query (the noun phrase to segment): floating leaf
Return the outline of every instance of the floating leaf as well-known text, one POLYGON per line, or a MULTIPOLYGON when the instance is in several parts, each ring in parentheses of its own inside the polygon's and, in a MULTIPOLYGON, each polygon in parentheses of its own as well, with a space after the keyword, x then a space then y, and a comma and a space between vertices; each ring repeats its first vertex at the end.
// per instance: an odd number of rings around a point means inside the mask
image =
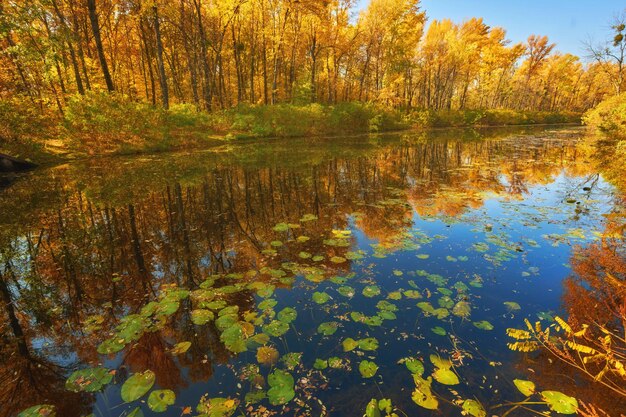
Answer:
POLYGON ((413 376, 416 387, 412 394, 412 399, 417 405, 426 409, 433 410, 438 409, 438 400, 433 395, 431 390, 432 378, 424 379, 418 375, 414 374, 413 376))
POLYGON ((378 349, 379 345, 378 340, 375 338, 372 337, 368 338, 362 339, 358 341, 358 345, 359 349, 366 351, 374 351, 378 349))
POLYGON ((366 297, 371 298, 380 295, 381 291, 379 287, 375 285, 370 285, 365 287, 362 291, 362 294, 366 297))
POLYGON ((227 398, 218 398, 220 397, 208 399, 204 397, 197 406, 197 412, 202 413, 197 417, 229 417, 235 412, 238 405, 238 400, 227 398))
POLYGON ((437 381, 442 384, 449 385, 456 385, 460 383, 458 376, 450 369, 439 368, 433 372, 432 377, 437 381))
POLYGON ((307 213, 308 214, 304 214, 300 220, 300 222, 308 222, 318 220, 318 218, 316 215, 307 213))
POLYGON ((279 337, 286 333, 289 329, 289 324, 282 321, 277 320, 273 320, 273 321, 263 327, 263 332, 275 337, 279 337))
POLYGON ((319 358, 315 360, 314 365, 313 364, 314 369, 321 370, 326 369, 328 366, 328 362, 327 360, 319 359, 319 358))
POLYGON ((465 301, 459 301, 454 307, 452 311, 454 315, 458 316, 459 317, 466 318, 470 316, 471 312, 471 308, 469 303, 465 301))
POLYGON ((326 322, 320 324, 317 329, 318 333, 328 336, 332 335, 337 331, 339 324, 340 323, 334 322, 326 322))
POLYGON ((502 303, 506 306, 508 311, 514 311, 521 310, 521 309, 520 305, 516 302, 510 301, 509 301, 502 303))
POLYGON ((126 380, 121 389, 121 397, 124 402, 128 403, 137 400, 147 393, 152 387, 155 381, 155 374, 150 370, 146 370, 146 371, 134 374, 126 380))
POLYGON ((424 364, 419 360, 415 358, 407 358, 403 361, 406 367, 412 374, 416 374, 420 376, 423 374, 424 370, 424 364))
POLYGON ((483 321, 474 322, 473 325, 478 328, 483 330, 490 331, 494 329, 494 327, 490 322, 486 321, 483 320, 483 321))
POLYGON ((196 309, 191 311, 191 320, 194 324, 199 325, 203 325, 213 320, 214 318, 214 314, 212 311, 204 309, 196 309))
POLYGON ((183 354, 188 351, 192 344, 190 341, 183 341, 185 342, 176 343, 178 344, 174 345, 170 351, 173 355, 179 355, 183 354))
POLYGON ((294 385, 294 378, 288 373, 277 368, 274 372, 269 374, 268 381, 270 388, 267 392, 269 400, 272 405, 280 405, 285 404, 292 400, 295 396, 294 385))
POLYGON ((329 301, 330 299, 330 295, 325 292, 314 292, 312 296, 312 300, 316 303, 319 304, 323 304, 329 301))
POLYGON ((95 368, 87 368, 73 372, 67 380, 65 386, 67 390, 74 392, 97 392, 104 386, 110 383, 113 378, 113 372, 108 369, 100 367, 95 368))
POLYGON ((359 365, 359 371, 364 378, 369 378, 373 377, 376 373, 378 369, 378 367, 375 363, 370 361, 364 360, 359 365))
POLYGON ((290 323, 294 321, 297 317, 297 312, 294 308, 288 307, 286 307, 278 313, 277 317, 279 321, 286 323, 290 323))
POLYGON ((176 397, 174 391, 167 389, 162 390, 156 390, 151 393, 148 398, 147 404, 150 409, 155 412, 165 412, 169 406, 174 404, 176 397))
POLYGON ((439 326, 437 326, 431 329, 433 332, 434 333, 441 336, 445 336, 447 334, 446 330, 439 326))
POLYGON ((576 398, 568 396, 560 392, 556 391, 542 391, 541 394, 543 399, 548 405, 550 409, 559 413, 564 414, 575 414, 578 410, 578 403, 576 398))
POLYGON ((353 350, 358 346, 358 342, 355 340, 351 338, 347 338, 343 340, 342 344, 344 352, 352 351, 353 350))
POLYGON ((366 417, 381 417, 381 415, 380 411, 378 407, 378 402, 376 399, 372 399, 368 404, 366 407, 365 416, 366 417))
POLYGON ((334 256, 330 258, 330 261, 334 263, 338 264, 346 262, 346 258, 338 256, 334 256))
POLYGON ((18 414, 18 417, 56 417, 55 407, 52 405, 43 404, 41 405, 37 405, 24 410, 18 414))
POLYGON ((284 363, 285 367, 290 370, 292 370, 300 364, 302 356, 302 353, 295 352, 291 352, 286 354, 281 357, 281 362, 284 363))
POLYGON ((514 383, 517 388, 522 394, 526 396, 530 396, 534 394, 535 392, 535 384, 531 381, 516 379, 514 379, 514 383))
POLYGON ((486 417, 487 414, 482 404, 475 400, 471 399, 464 400, 462 407, 463 411, 467 414, 474 417, 486 417))
POLYGON ((342 286, 341 288, 340 286, 337 290, 340 294, 346 297, 351 298, 355 295, 355 289, 349 286, 342 286))
POLYGON ((279 356, 279 352, 275 348, 268 346, 262 346, 257 349, 256 356, 258 363, 265 365, 269 365, 273 364, 277 362, 279 356))

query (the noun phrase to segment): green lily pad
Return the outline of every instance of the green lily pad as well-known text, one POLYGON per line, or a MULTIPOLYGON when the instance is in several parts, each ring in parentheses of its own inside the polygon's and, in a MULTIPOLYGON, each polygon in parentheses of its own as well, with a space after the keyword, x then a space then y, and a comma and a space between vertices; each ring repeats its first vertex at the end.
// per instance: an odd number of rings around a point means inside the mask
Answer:
POLYGON ((423 374, 425 367, 424 369, 424 364, 419 360, 415 358, 407 358, 404 360, 404 364, 409 371, 413 374, 416 374, 420 376, 423 374))
POLYGON ((486 417, 487 413, 481 403, 472 399, 468 399, 464 401, 462 407, 463 411, 468 415, 475 417, 486 417))
POLYGON ((174 345, 170 351, 173 355, 179 355, 183 354, 188 351, 192 344, 190 341, 183 341, 185 342, 176 343, 178 344, 174 345))
POLYGON ((313 369, 321 370, 326 369, 328 366, 328 361, 326 360, 321 359, 317 358, 314 363, 313 367, 315 368, 313 369))
POLYGON ((542 391, 541 395, 543 399, 548 405, 551 410, 563 414, 575 414, 578 410, 578 403, 576 398, 568 396, 567 395, 557 391, 542 391))
POLYGON ((218 398, 220 397, 208 399, 203 397, 195 410, 201 414, 197 417, 230 417, 236 411, 238 404, 238 400, 227 398, 218 398))
POLYGON ((454 315, 455 315, 462 318, 467 318, 470 316, 471 312, 471 307, 469 303, 465 301, 459 301, 454 307, 452 311, 454 315))
POLYGON ((281 357, 281 361, 285 366, 287 369, 292 370, 294 369, 300 364, 302 356, 302 353, 296 352, 291 352, 286 354, 281 357))
POLYGON ((536 389, 535 384, 531 381, 516 379, 514 379, 514 383, 517 388, 522 394, 526 396, 530 396, 534 394, 536 389))
POLYGON ((355 294, 355 289, 349 286, 342 286, 337 289, 337 290, 341 295, 346 297, 348 298, 352 298, 355 294))
POLYGON ((268 375, 268 383, 270 388, 267 392, 268 399, 272 405, 280 405, 285 404, 292 400, 295 396, 294 385, 294 378, 287 372, 277 369, 272 373, 268 375))
POLYGON ((275 337, 279 337, 286 333, 289 329, 289 324, 282 321, 277 320, 273 320, 273 321, 263 327, 263 332, 275 337))
POLYGON ((314 292, 312 296, 312 300, 316 303, 319 304, 323 304, 329 301, 330 299, 330 295, 325 292, 314 292))
POLYGON ((514 311, 521 310, 521 309, 520 305, 516 302, 510 301, 509 301, 502 303, 506 306, 508 311, 514 311))
POLYGON ((434 333, 441 336, 445 336, 447 333, 445 329, 439 326, 437 326, 431 329, 433 333, 434 333))
POLYGON ((381 291, 379 287, 375 285, 368 285, 362 290, 362 294, 366 297, 371 298, 380 295, 381 291))
POLYGON ((74 392, 97 392, 104 386, 111 382, 113 378, 113 373, 108 369, 100 367, 95 368, 87 368, 73 372, 67 380, 65 386, 67 390, 74 392))
POLYGON ((374 351, 378 349, 379 345, 378 340, 375 338, 372 337, 368 338, 362 339, 357 342, 358 344, 359 349, 366 351, 374 351))
POLYGON ((376 373, 378 369, 378 366, 373 362, 367 360, 363 360, 359 365, 359 371, 364 378, 369 378, 373 377, 376 373))
POLYGON ((353 350, 358 346, 358 342, 355 340, 351 338, 347 338, 343 340, 342 344, 344 352, 352 351, 353 350))
POLYGON ((171 390, 167 389, 162 390, 156 390, 151 393, 148 398, 147 404, 150 409, 155 412, 166 412, 167 408, 175 403, 176 397, 175 393, 171 390))
POLYGON ((41 405, 37 405, 24 410, 18 414, 18 417, 56 417, 56 413, 54 405, 42 404, 41 405))
POLYGON ((483 320, 483 321, 474 322, 473 325, 478 328, 483 330, 490 331, 494 329, 494 327, 490 322, 486 321, 483 320))
POLYGON ((432 375, 433 378, 440 383, 446 385, 456 385, 460 383, 458 376, 450 369, 439 368, 434 371, 432 375))
POLYGON ((137 400, 143 396, 151 389, 155 382, 155 374, 150 370, 146 370, 146 371, 134 374, 125 381, 121 389, 121 397, 124 402, 128 403, 137 400))
POLYGON ((193 324, 199 325, 203 325, 213 320, 214 318, 214 314, 212 311, 204 309, 196 309, 191 311, 191 320, 193 324))
POLYGON ((432 393, 431 386, 432 382, 432 378, 425 379, 415 374, 413 376, 416 387, 412 394, 412 399, 417 405, 426 409, 432 410, 436 410, 439 404, 437 399, 432 393))
POLYGON ((277 317, 279 321, 286 323, 290 323, 294 321, 297 317, 297 312, 294 308, 288 307, 286 307, 278 313, 277 317))
POLYGON ((328 336, 332 335, 337 331, 339 324, 340 323, 334 322, 324 322, 326 323, 321 323, 318 327, 317 332, 324 335, 324 336, 328 336))

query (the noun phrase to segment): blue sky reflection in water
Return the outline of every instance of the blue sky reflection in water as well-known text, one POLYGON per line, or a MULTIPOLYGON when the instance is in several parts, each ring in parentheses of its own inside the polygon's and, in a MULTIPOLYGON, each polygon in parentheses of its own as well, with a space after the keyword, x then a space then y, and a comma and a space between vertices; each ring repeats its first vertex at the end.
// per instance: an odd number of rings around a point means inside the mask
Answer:
MULTIPOLYGON (((475 399, 492 415, 503 410, 490 407, 525 399, 511 382, 516 378, 533 380, 539 389, 572 392, 560 370, 507 348, 506 328, 524 326, 524 319, 549 321, 563 310, 563 280, 571 274, 570 262, 605 229, 605 215, 616 209, 615 190, 603 179, 590 157, 582 130, 537 128, 476 131, 457 130, 315 141, 314 147, 298 147, 298 140, 268 142, 260 151, 255 143, 196 153, 86 161, 21 176, 0 197, 20 219, 0 217, 4 262, 2 277, 15 273, 15 280, 7 280, 20 323, 2 327, 5 374, 29 376, 39 388, 11 379, 1 389, 10 414, 36 404, 54 403, 60 416, 129 416, 138 407, 145 416, 199 415, 195 407, 205 398, 205 415, 302 415, 361 416, 371 398, 387 398, 406 415, 432 415, 411 399, 417 383, 404 363, 409 357, 423 362, 425 377, 438 373, 431 385, 443 414, 458 414, 464 400, 475 399), (74 370, 98 366, 111 370, 111 382, 95 393, 71 393, 64 388, 65 380, 74 370), (150 370, 157 380, 139 400, 123 403, 120 390, 129 377, 150 370), (176 400, 163 412, 155 413, 154 390, 172 390, 176 400), (429 356, 450 359, 450 369, 439 372, 429 356), (447 385, 443 382, 457 375, 459 384, 447 385)), ((94 381, 79 379, 83 391, 94 381)))

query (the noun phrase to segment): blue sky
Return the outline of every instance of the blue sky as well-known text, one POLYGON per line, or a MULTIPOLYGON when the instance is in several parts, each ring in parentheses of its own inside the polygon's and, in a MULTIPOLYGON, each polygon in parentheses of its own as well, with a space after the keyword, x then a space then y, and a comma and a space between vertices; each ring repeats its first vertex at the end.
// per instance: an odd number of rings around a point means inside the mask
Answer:
MULTIPOLYGON (((590 37, 598 41, 605 39, 609 29, 609 22, 613 16, 626 8, 626 1, 622 0, 519 0, 515 1, 493 0, 421 0, 421 6, 430 20, 448 18, 458 22, 474 17, 483 17, 487 25, 504 27, 507 31, 508 38, 515 42, 523 41, 531 34, 547 35, 551 41, 557 44, 557 49, 562 52, 567 52, 580 56, 586 55, 582 43, 590 37)), ((365 8, 370 0, 357 0, 360 8, 365 8)))

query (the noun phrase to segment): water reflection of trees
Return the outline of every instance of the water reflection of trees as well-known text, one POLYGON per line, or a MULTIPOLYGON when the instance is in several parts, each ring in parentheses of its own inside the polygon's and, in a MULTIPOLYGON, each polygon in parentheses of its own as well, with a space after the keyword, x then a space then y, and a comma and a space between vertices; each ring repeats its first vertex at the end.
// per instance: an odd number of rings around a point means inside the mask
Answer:
MULTIPOLYGON (((486 192, 518 198, 532 184, 543 183, 583 159, 574 144, 552 139, 520 144, 514 141, 441 139, 419 142, 406 140, 334 157, 330 155, 264 163, 253 156, 175 156, 160 169, 159 160, 94 162, 78 170, 72 167, 53 170, 50 176, 34 176, 16 183, 11 189, 20 199, 10 201, 4 193, 0 198, 15 215, 0 218, 0 286, 3 298, 2 359, 0 398, 7 414, 43 399, 58 404, 88 404, 89 398, 69 399, 70 394, 62 391, 64 370, 47 358, 74 351, 79 362, 97 363, 94 336, 86 333, 81 325, 88 316, 101 313, 105 318, 102 334, 114 327, 121 316, 138 310, 156 297, 159 286, 168 282, 194 289, 208 274, 279 268, 284 261, 298 261, 299 250, 327 256, 318 266, 329 276, 348 269, 328 261, 331 256, 344 254, 349 248, 324 246, 330 230, 347 228, 349 220, 345 213, 358 213, 356 224, 368 237, 384 242, 396 239, 412 227, 412 214, 455 216, 481 205, 486 192), (272 229, 279 222, 294 223, 306 213, 316 214, 320 219, 292 232, 312 238, 296 249, 285 245, 273 256, 262 253, 271 242, 288 236, 272 229), (15 397, 15 374, 24 375, 21 394, 15 397), (46 349, 34 353, 42 340, 46 341, 46 349)), ((186 384, 178 367, 188 367, 191 381, 206 380, 212 375, 211 363, 225 362, 230 355, 220 342, 216 329, 205 325, 199 333, 183 308, 169 327, 143 336, 131 350, 124 352, 123 364, 135 370, 153 369, 161 386, 175 388, 186 384), (192 347, 176 364, 168 352, 174 342, 192 340, 192 347)), ((242 311, 254 307, 251 295, 239 294, 235 301, 242 311)), ((65 411, 63 416, 79 416, 80 410, 65 411)))

